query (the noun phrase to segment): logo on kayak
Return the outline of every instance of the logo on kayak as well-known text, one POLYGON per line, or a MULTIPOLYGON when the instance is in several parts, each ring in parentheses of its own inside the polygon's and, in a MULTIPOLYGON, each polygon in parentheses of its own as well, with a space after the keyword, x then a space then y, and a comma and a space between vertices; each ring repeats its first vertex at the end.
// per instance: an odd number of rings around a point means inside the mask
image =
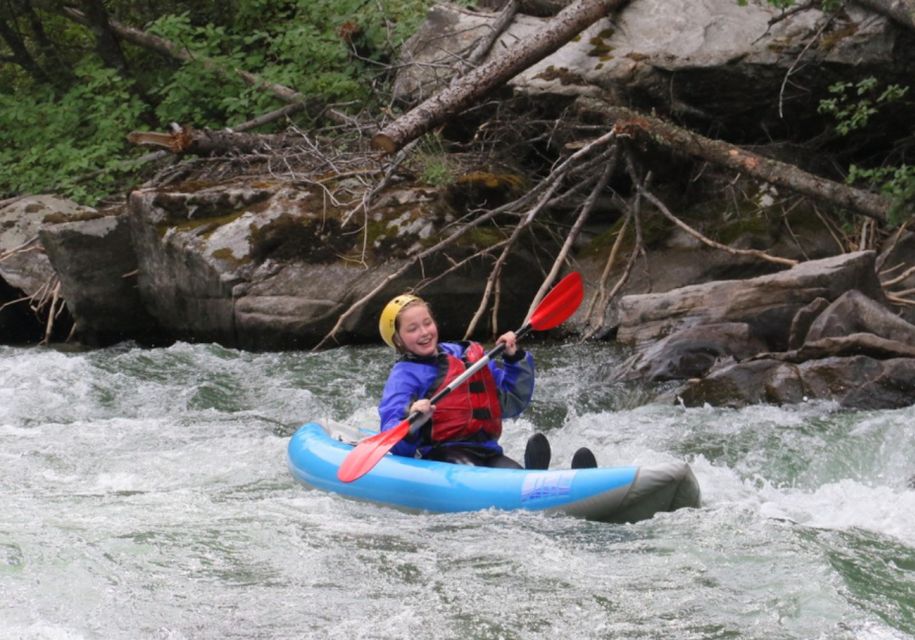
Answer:
POLYGON ((521 504, 531 501, 566 496, 570 493, 572 481, 576 473, 575 471, 567 471, 563 472, 530 473, 525 476, 521 493, 521 504))

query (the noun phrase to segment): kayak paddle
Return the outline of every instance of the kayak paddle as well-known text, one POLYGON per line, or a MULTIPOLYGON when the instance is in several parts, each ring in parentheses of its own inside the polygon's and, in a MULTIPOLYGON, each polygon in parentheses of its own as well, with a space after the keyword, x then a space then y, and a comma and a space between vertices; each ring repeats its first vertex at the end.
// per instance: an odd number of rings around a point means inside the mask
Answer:
MULTIPOLYGON (((397 426, 362 440, 346 457, 339 468, 337 474, 338 479, 344 482, 351 482, 361 477, 373 468, 388 451, 410 433, 423 415, 419 412, 413 412, 397 426)), ((561 280, 543 299, 531 315, 530 319, 515 333, 519 339, 531 330, 542 331, 554 328, 570 317, 577 309, 583 299, 583 286, 580 274, 574 271, 561 280)), ((504 351, 505 345, 499 344, 431 398, 432 405, 458 387, 479 370, 504 351)))

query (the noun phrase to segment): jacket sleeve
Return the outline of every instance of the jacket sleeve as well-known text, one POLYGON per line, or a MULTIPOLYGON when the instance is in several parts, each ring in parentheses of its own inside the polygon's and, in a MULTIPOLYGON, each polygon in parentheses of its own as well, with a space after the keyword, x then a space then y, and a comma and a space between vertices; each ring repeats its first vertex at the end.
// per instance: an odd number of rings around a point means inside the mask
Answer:
MULTIPOLYGON (((384 388, 381 400, 378 409, 380 420, 380 431, 386 431, 395 427, 409 415, 409 408, 414 401, 425 396, 428 390, 428 382, 423 381, 417 374, 414 368, 398 361, 393 367, 384 388)), ((419 439, 419 433, 414 436, 409 435, 395 445, 391 450, 392 454, 410 457, 414 457, 419 439)))
POLYGON ((514 418, 521 414, 531 401, 534 389, 535 367, 533 357, 530 352, 525 352, 519 359, 505 359, 501 362, 490 361, 489 365, 499 390, 500 404, 503 418, 514 418))

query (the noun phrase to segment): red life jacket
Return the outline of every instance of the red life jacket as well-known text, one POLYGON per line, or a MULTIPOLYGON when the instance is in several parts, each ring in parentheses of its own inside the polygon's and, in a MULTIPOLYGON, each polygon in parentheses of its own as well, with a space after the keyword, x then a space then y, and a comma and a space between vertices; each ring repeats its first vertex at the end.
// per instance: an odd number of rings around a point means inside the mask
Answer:
MULTIPOLYGON (((436 403, 432 419, 431 438, 433 442, 468 439, 473 440, 485 435, 492 439, 498 439, 502 430, 500 402, 495 380, 488 366, 484 366, 464 383, 436 403)), ((441 377, 441 383, 432 395, 445 387, 485 354, 481 344, 471 342, 465 350, 462 360, 448 353, 442 367, 448 365, 441 377)))

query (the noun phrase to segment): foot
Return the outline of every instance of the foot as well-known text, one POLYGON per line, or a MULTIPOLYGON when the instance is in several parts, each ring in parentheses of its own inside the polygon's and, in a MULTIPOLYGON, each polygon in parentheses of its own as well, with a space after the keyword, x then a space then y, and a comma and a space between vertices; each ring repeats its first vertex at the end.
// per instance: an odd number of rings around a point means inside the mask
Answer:
POLYGON ((548 440, 543 434, 538 432, 532 435, 527 441, 524 458, 525 466, 526 469, 533 469, 544 470, 549 468, 551 456, 551 449, 548 440))
POLYGON ((582 447, 575 452, 572 459, 571 468, 574 469, 597 468, 597 462, 595 457, 591 450, 586 447, 582 447))

